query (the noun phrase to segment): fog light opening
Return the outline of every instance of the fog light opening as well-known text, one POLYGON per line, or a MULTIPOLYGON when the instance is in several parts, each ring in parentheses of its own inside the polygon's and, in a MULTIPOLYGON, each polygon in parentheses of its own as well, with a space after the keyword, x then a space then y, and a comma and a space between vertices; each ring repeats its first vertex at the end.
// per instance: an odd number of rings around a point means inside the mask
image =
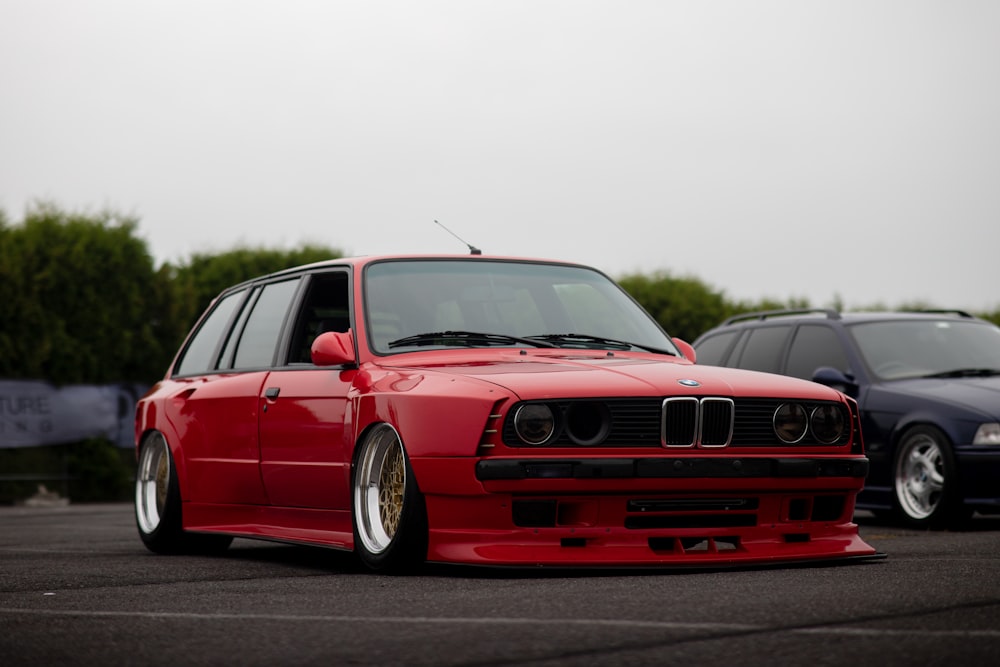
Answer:
POLYGON ((809 498, 793 498, 788 501, 787 517, 787 521, 798 522, 809 520, 811 512, 811 503, 809 498))

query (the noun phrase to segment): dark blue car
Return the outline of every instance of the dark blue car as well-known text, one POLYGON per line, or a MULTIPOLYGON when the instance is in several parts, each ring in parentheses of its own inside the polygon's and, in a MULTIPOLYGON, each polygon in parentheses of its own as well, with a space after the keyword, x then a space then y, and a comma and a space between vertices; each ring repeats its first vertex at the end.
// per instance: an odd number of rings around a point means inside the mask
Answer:
POLYGON ((832 310, 754 312, 732 317, 694 341, 698 363, 764 371, 808 379, 837 388, 858 401, 862 417, 862 431, 871 466, 864 490, 858 497, 857 506, 915 527, 941 528, 960 524, 976 511, 986 514, 1000 513, 1000 327, 959 311, 906 313, 842 313, 832 310))

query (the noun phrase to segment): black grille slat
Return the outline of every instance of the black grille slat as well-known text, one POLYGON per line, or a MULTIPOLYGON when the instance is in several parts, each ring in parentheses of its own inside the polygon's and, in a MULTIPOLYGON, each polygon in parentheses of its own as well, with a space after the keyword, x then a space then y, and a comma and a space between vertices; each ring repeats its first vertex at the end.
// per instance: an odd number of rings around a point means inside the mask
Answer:
MULTIPOLYGON (((789 448, 819 445, 809 436, 794 445, 783 444, 776 438, 773 427, 773 415, 778 406, 791 399, 702 397, 680 397, 663 399, 654 398, 603 399, 610 415, 611 427, 606 439, 597 445, 603 447, 661 447, 664 443, 673 448, 693 447, 699 438, 701 447, 761 447, 779 446, 789 448)), ((503 426, 502 435, 504 443, 516 447, 532 447, 519 442, 514 430, 511 410, 503 426)), ((564 432, 555 439, 537 448, 558 447, 577 447, 564 432)), ((543 401, 565 413, 574 400, 543 401)), ((843 445, 850 439, 851 427, 840 439, 831 446, 843 445)), ((831 403, 800 401, 809 409, 831 403)))
POLYGON ((632 446, 639 445, 658 446, 660 422, 659 402, 647 401, 616 401, 607 403, 611 413, 612 427, 609 437, 605 444, 611 446, 632 446))
POLYGON ((733 444, 737 446, 757 445, 776 442, 773 426, 773 417, 775 409, 784 401, 753 399, 743 399, 735 401, 735 412, 733 444))

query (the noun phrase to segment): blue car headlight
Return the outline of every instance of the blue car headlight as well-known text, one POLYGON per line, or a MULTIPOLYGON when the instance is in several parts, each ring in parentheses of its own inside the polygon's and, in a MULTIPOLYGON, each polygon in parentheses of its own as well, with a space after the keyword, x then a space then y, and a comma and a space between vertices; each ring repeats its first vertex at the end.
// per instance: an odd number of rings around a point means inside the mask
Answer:
POLYGON ((983 423, 978 428, 973 441, 973 445, 1000 445, 1000 423, 983 423))

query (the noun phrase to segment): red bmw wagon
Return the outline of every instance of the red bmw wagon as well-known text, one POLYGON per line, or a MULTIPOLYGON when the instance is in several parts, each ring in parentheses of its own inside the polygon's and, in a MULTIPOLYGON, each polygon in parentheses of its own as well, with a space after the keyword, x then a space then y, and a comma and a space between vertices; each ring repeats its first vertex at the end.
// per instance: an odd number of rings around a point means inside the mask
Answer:
POLYGON ((351 257, 295 268, 236 285, 219 295, 193 329, 165 376, 137 405, 135 505, 139 537, 157 553, 223 551, 236 536, 352 550, 370 569, 403 571, 427 561, 485 565, 581 567, 718 567, 882 557, 860 537, 851 517, 868 469, 855 401, 830 387, 783 376, 695 364, 693 347, 671 336, 620 287, 599 270, 573 263, 478 255, 351 257))

